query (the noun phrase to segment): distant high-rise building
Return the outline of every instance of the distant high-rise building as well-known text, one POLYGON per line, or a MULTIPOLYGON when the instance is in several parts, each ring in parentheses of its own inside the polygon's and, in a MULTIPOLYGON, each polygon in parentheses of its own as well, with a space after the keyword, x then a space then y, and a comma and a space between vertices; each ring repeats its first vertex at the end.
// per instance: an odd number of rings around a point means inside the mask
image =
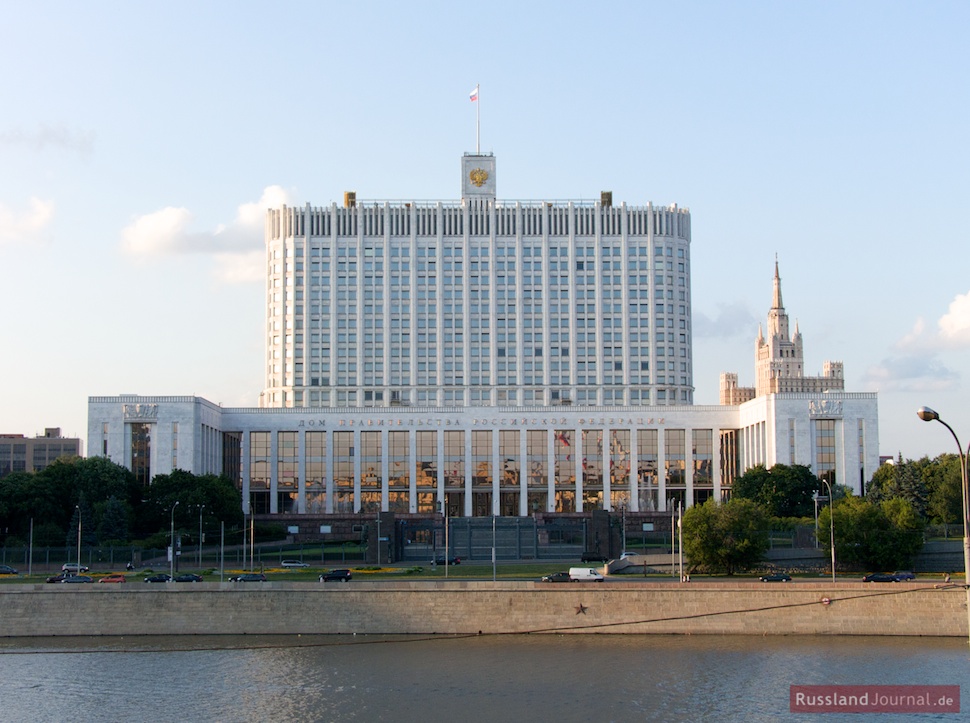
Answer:
POLYGON ((490 155, 465 155, 462 160, 463 198, 457 202, 349 202, 344 206, 285 208, 269 212, 267 230, 266 386, 259 403, 263 407, 371 407, 416 405, 430 407, 601 405, 685 405, 693 401, 690 278, 690 214, 675 206, 613 206, 610 192, 594 202, 502 202, 495 200, 495 158, 490 155))
POLYGON ((81 455, 81 439, 62 437, 60 428, 46 428, 43 436, 27 437, 21 434, 0 434, 0 478, 14 472, 37 472, 47 467, 55 460, 61 457, 76 457, 81 455))

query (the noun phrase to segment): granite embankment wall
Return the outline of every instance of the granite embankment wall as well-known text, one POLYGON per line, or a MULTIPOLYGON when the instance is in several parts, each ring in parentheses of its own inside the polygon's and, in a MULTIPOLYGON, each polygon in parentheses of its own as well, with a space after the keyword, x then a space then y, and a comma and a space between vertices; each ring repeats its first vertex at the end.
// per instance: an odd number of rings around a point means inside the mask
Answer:
POLYGON ((968 636, 964 589, 917 583, 882 584, 838 583, 623 582, 546 584, 531 582, 356 582, 348 583, 213 583, 153 585, 7 585, 0 588, 0 612, 3 636, 258 634, 380 634, 573 633, 968 636))

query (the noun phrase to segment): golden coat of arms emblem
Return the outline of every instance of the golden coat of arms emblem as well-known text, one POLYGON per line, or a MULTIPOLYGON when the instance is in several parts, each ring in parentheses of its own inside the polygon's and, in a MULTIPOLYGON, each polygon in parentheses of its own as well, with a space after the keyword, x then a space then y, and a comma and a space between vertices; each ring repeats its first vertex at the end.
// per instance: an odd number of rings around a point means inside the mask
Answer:
POLYGON ((469 177, 472 183, 477 187, 483 186, 489 177, 488 172, 480 168, 470 171, 469 177))

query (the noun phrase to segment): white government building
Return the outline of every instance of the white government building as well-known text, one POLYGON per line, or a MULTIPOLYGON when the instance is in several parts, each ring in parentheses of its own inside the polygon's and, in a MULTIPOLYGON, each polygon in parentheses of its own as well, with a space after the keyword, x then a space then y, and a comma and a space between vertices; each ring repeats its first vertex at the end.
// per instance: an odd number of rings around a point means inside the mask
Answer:
POLYGON ((721 405, 693 406, 690 213, 678 206, 615 206, 608 191, 597 201, 499 201, 496 195, 496 161, 492 154, 474 153, 462 157, 461 201, 364 202, 347 192, 342 206, 271 209, 266 220, 266 326, 265 388, 254 408, 224 408, 199 397, 118 396, 89 398, 88 450, 131 468, 143 482, 177 468, 200 474, 225 473, 239 485, 243 510, 265 515, 325 516, 381 512, 435 515, 445 506, 450 517, 516 516, 597 511, 658 512, 727 496, 734 478, 753 465, 801 464, 859 493, 879 464, 876 394, 845 392, 841 363, 828 362, 821 377, 804 377, 801 333, 789 334, 777 265, 767 333, 758 331, 755 388, 739 388, 736 374, 721 375, 721 405))

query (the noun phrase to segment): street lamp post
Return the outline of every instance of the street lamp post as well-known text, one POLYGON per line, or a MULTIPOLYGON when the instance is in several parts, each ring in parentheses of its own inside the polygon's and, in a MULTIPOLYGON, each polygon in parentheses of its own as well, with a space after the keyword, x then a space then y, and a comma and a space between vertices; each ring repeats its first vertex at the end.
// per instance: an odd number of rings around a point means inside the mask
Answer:
POLYGON ((967 594, 968 636, 970 636, 970 543, 968 515, 970 511, 968 500, 970 485, 968 481, 968 462, 967 458, 970 451, 965 453, 958 437, 954 430, 933 410, 925 406, 916 411, 919 418, 924 421, 938 421, 949 430, 957 445, 961 466, 961 488, 962 496, 964 567, 965 577, 964 586, 967 594))
POLYGON ((679 571, 681 582, 685 582, 683 552, 683 539, 682 518, 683 514, 682 509, 682 503, 678 500, 678 515, 677 526, 678 530, 679 564, 679 571))
POLYGON ((174 530, 174 514, 175 508, 179 505, 179 501, 176 501, 173 505, 171 511, 171 515, 170 558, 170 577, 174 580, 175 543, 174 530))
POLYGON ((442 508, 444 523, 444 533, 445 551, 444 555, 445 577, 448 578, 449 556, 450 552, 449 539, 449 523, 446 497, 442 502, 442 508))
POLYGON ((836 559, 834 533, 834 499, 832 486, 828 480, 819 478, 822 483, 826 485, 829 495, 830 529, 830 540, 831 562, 832 582, 836 583, 836 559))
POLYGON ((627 550, 626 540, 625 519, 625 513, 626 505, 624 501, 621 501, 619 507, 620 505, 621 517, 621 553, 625 553, 627 550))
POLYGON ((819 509, 818 504, 818 493, 816 490, 813 494, 814 508, 815 532, 815 547, 817 550, 819 545, 818 538, 819 509))
POLYGON ((82 539, 81 530, 82 532, 81 523, 81 509, 79 505, 76 505, 76 510, 78 514, 78 523, 77 546, 77 569, 75 574, 80 575, 81 573, 81 537, 82 539))
POLYGON ((203 530, 203 511, 205 508, 205 504, 202 504, 199 513, 199 528, 198 551, 198 563, 201 571, 202 566, 202 552, 203 530))

